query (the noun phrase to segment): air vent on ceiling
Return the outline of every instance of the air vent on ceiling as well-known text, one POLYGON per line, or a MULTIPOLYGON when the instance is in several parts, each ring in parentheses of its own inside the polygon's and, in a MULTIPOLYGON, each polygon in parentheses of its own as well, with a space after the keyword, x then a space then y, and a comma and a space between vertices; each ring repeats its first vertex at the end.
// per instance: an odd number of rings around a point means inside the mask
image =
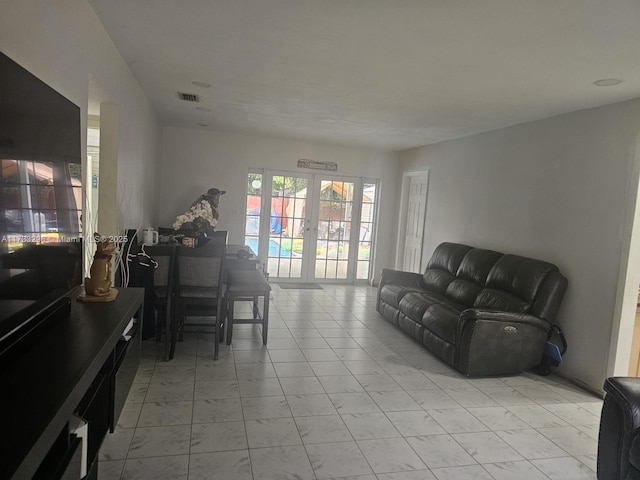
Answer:
POLYGON ((179 98, 184 101, 195 102, 200 102, 199 96, 196 94, 180 92, 178 92, 179 98))

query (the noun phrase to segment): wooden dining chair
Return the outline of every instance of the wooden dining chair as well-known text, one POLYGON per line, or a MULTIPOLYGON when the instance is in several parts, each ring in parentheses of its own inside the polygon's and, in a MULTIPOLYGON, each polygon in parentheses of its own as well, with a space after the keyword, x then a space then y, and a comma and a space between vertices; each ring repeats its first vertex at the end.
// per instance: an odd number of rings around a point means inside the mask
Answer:
POLYGON ((224 244, 226 245, 228 237, 228 231, 224 230, 219 230, 221 231, 214 231, 211 235, 211 239, 210 243, 219 244, 219 243, 224 244))
MULTIPOLYGON (((225 246, 225 256, 226 254, 226 247, 228 239, 228 231, 224 230, 214 231, 210 236, 209 241, 199 248, 210 248, 214 246, 225 246)), ((223 297, 222 314, 221 323, 225 324, 228 309, 226 304, 227 300, 227 296, 225 294, 223 297)), ((220 337, 219 341, 222 342, 224 341, 225 335, 224 329, 220 328, 220 337)), ((225 285, 222 287, 226 289, 226 285, 225 273, 223 270, 222 281, 225 285)), ((180 337, 179 340, 183 340, 180 337)))
POLYGON ((157 312, 156 327, 156 340, 160 341, 164 333, 164 355, 165 361, 169 360, 171 337, 171 325, 173 317, 173 311, 175 292, 175 265, 176 245, 154 245, 152 246, 144 246, 144 252, 152 259, 156 262, 154 273, 154 291, 155 295, 154 306, 157 312))
POLYGON ((176 317, 172 329, 170 353, 169 357, 173 358, 177 341, 182 339, 185 325, 196 325, 200 326, 204 324, 186 324, 186 318, 190 316, 209 317, 215 317, 215 322, 206 325, 213 328, 214 338, 214 359, 218 358, 220 338, 223 333, 225 309, 224 305, 225 289, 223 281, 223 273, 226 244, 219 242, 210 242, 202 248, 177 247, 176 264, 176 317))

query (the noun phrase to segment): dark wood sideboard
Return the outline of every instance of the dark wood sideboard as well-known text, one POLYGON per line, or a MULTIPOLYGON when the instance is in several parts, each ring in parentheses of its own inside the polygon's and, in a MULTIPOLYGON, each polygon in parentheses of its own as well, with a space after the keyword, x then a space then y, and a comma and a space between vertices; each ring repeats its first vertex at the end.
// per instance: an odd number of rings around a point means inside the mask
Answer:
POLYGON ((125 339, 123 335, 132 318, 142 319, 144 288, 120 288, 117 300, 109 303, 82 303, 75 300, 82 288, 73 291, 70 315, 57 321, 0 370, 0 480, 43 478, 66 478, 67 465, 78 462, 81 443, 68 424, 74 415, 84 418, 88 424, 87 478, 97 478, 98 451, 106 433, 114 427, 138 366, 141 345, 138 320, 125 339))

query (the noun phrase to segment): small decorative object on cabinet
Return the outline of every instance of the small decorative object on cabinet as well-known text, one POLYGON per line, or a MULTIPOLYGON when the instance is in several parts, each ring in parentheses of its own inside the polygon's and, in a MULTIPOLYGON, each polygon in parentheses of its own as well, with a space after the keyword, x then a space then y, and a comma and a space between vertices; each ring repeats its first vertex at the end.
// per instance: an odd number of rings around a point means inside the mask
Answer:
POLYGON ((92 264, 90 268, 90 277, 85 278, 84 286, 85 292, 77 297, 79 301, 92 302, 108 302, 113 301, 117 298, 118 291, 112 287, 112 257, 117 254, 117 248, 114 242, 110 239, 95 232, 94 237, 97 247, 92 264))

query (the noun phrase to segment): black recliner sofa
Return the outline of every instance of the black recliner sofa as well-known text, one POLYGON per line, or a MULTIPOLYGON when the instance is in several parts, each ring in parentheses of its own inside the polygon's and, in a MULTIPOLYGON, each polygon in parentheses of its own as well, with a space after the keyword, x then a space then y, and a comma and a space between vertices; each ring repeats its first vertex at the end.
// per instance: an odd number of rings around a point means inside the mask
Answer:
POLYGON ((452 243, 443 243, 437 247, 423 274, 384 269, 378 291, 377 310, 385 318, 421 342, 428 350, 465 375, 476 376, 508 374, 520 372, 540 364, 544 348, 567 286, 567 280, 553 264, 535 259, 452 243))
POLYGON ((601 416, 598 446, 597 473, 598 480, 640 480, 640 379, 627 377, 613 377, 605 380, 604 389, 606 393, 601 416))

